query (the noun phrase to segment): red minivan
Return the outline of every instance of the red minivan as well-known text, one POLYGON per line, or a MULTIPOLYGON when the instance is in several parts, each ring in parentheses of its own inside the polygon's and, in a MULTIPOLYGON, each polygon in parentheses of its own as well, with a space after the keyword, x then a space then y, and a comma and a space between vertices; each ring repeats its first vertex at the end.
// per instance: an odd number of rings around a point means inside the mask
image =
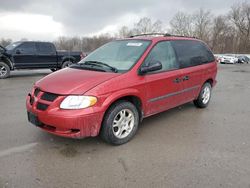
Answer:
POLYGON ((142 35, 120 40, 116 40, 108 43, 94 51, 78 63, 68 68, 63 69, 49 75, 36 82, 31 93, 28 94, 26 102, 28 116, 28 120, 33 124, 50 133, 65 137, 78 138, 101 135, 106 142, 117 145, 128 142, 135 134, 142 119, 177 106, 193 101, 195 105, 200 108, 205 108, 209 103, 211 96, 211 90, 216 83, 217 65, 213 54, 206 44, 198 39, 180 36, 167 35, 151 36, 142 35))

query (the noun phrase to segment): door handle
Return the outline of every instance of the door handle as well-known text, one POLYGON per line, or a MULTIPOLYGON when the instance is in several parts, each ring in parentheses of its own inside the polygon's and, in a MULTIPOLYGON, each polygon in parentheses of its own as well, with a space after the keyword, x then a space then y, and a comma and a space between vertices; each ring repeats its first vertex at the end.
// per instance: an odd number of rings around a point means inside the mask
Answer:
POLYGON ((184 76, 183 79, 183 81, 189 80, 189 76, 184 76))
POLYGON ((180 83, 181 81, 181 79, 179 78, 177 78, 172 81, 175 83, 180 83))

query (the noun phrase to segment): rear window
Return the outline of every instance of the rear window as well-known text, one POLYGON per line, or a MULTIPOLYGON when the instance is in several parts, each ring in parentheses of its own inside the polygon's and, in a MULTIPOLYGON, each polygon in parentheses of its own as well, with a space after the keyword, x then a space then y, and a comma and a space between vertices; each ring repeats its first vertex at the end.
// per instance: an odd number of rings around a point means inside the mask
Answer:
POLYGON ((172 41, 172 44, 176 52, 177 57, 180 64, 180 67, 183 68, 200 65, 203 64, 207 63, 212 62, 215 60, 213 55, 212 53, 205 44, 199 41, 185 40, 186 41, 182 40, 178 41, 172 41))
POLYGON ((53 46, 49 43, 37 43, 36 46, 37 44, 38 53, 41 54, 54 54, 55 52, 55 50, 53 46))

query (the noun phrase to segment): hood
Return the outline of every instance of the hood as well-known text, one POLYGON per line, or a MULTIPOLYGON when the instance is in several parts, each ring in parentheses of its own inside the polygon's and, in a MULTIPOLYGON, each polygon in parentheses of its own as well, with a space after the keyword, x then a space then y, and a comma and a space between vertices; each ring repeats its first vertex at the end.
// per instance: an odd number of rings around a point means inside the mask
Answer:
POLYGON ((110 79, 119 75, 121 74, 106 72, 90 71, 71 68, 66 68, 51 74, 36 82, 35 86, 40 88, 42 90, 48 92, 57 94, 64 95, 74 94, 79 95, 83 94, 94 87, 110 79))

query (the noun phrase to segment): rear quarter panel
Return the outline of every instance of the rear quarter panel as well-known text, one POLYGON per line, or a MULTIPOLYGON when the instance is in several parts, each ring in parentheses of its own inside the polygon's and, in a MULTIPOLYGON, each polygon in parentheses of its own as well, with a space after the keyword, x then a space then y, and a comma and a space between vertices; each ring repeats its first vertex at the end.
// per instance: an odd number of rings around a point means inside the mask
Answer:
POLYGON ((200 71, 204 74, 201 77, 202 81, 201 79, 201 84, 199 89, 197 93, 196 94, 195 98, 198 98, 199 94, 204 83, 208 81, 208 80, 213 82, 211 82, 212 85, 210 86, 214 87, 215 86, 217 82, 216 78, 217 74, 217 63, 215 60, 214 62, 203 65, 200 66, 202 66, 201 68, 202 70, 200 71))

